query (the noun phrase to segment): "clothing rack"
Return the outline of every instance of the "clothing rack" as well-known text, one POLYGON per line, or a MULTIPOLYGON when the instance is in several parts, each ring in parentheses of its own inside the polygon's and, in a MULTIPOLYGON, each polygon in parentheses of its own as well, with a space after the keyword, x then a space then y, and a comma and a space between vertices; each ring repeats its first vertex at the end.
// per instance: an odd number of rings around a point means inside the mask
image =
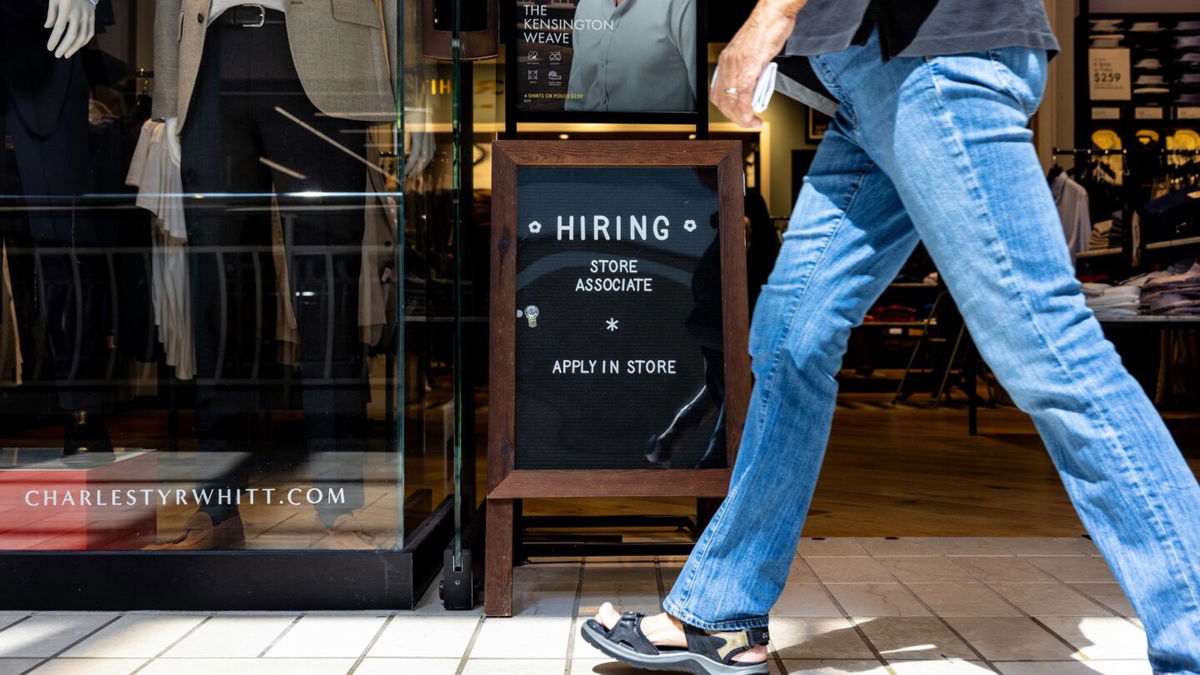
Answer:
POLYGON ((1077 148, 1063 148, 1053 147, 1051 155, 1056 156, 1110 156, 1145 155, 1158 154, 1162 156, 1200 156, 1200 149, 1159 149, 1143 148, 1121 149, 1077 148))
MULTIPOLYGON (((1169 157, 1188 157, 1200 159, 1200 149, 1131 148, 1115 149, 1087 148, 1066 148, 1052 147, 1052 156, 1071 156, 1077 161, 1098 157, 1118 156, 1123 158, 1138 157, 1165 160, 1169 157)), ((1126 236, 1121 248, 1123 256, 1132 269, 1141 266, 1145 244, 1135 246, 1130 236, 1132 232, 1131 227, 1137 199, 1135 193, 1137 186, 1132 179, 1132 162, 1124 161, 1121 168, 1121 208, 1126 229, 1126 236)))

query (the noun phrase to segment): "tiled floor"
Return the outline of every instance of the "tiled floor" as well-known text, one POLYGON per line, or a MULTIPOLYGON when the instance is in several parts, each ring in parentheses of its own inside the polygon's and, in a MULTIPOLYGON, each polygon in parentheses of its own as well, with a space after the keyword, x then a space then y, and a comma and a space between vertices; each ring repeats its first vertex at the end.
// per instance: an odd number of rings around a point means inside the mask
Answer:
MULTIPOLYGON (((998 673, 1005 675, 1150 675, 1144 633, 1101 558, 1087 539, 994 538, 986 539, 835 539, 802 541, 787 587, 772 617, 772 664, 776 673, 907 675, 998 673)), ((0 675, 24 673, 148 674, 288 674, 343 673, 405 675, 620 675, 633 672, 611 662, 577 637, 579 622, 608 598, 628 609, 654 612, 677 575, 683 559, 618 560, 596 559, 528 565, 515 571, 515 618, 483 619, 480 612, 450 613, 441 610, 434 587, 416 612, 274 614, 42 613, 0 613, 0 675)))

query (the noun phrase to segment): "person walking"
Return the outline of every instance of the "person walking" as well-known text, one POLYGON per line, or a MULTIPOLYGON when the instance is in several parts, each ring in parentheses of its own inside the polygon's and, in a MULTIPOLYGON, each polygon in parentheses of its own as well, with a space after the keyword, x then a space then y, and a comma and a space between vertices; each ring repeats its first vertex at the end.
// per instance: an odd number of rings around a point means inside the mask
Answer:
POLYGON ((1040 0, 761 0, 720 57, 711 99, 732 120, 749 129, 760 125, 750 106, 755 83, 768 62, 782 51, 809 57, 815 72, 840 105, 805 179, 777 263, 756 307, 750 339, 755 384, 729 494, 701 536, 658 615, 621 614, 608 603, 581 628, 584 638, 609 656, 639 667, 700 673, 767 673, 768 614, 785 584, 825 450, 835 404, 836 376, 850 333, 922 240, 952 293, 984 358, 1019 408, 1031 416, 1082 520, 1145 626, 1152 668, 1160 675, 1200 675, 1200 487, 1156 410, 1122 363, 1081 296, 1054 203, 1036 155, 1028 125, 1042 98, 1049 58, 1058 47, 1040 0))

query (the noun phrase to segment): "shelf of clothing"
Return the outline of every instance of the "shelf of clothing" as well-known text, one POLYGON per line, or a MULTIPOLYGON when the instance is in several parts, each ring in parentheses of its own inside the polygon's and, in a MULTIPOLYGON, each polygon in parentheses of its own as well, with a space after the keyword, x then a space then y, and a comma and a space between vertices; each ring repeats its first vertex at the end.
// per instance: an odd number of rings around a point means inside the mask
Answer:
POLYGON ((1173 327, 1181 325, 1200 325, 1200 316, 1174 316, 1152 315, 1137 315, 1135 316, 1114 316, 1110 317, 1098 316, 1097 319, 1101 324, 1169 324, 1173 327))
POLYGON ((861 324, 861 327, 907 328, 905 327, 919 328, 927 326, 936 326, 937 322, 933 319, 927 319, 929 320, 888 322, 886 321, 866 321, 861 324))
POLYGON ((1200 236, 1149 243, 1145 245, 1146 250, 1160 250, 1176 248, 1187 246, 1193 246, 1200 245, 1200 236))
POLYGON ((1111 247, 1107 248, 1095 249, 1079 253, 1076 257, 1078 259, 1094 258, 1101 257, 1119 255, 1123 252, 1120 247, 1111 247))

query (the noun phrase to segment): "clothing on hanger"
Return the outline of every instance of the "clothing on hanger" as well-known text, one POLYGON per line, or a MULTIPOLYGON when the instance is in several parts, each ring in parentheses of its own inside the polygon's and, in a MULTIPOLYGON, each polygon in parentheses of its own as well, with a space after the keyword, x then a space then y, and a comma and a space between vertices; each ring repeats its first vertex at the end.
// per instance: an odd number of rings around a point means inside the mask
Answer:
POLYGON ((1060 216, 1068 248, 1072 256, 1088 250, 1090 242, 1091 226, 1088 201, 1089 197, 1087 190, 1078 183, 1067 176, 1065 172, 1059 171, 1051 180, 1051 191, 1060 216))

